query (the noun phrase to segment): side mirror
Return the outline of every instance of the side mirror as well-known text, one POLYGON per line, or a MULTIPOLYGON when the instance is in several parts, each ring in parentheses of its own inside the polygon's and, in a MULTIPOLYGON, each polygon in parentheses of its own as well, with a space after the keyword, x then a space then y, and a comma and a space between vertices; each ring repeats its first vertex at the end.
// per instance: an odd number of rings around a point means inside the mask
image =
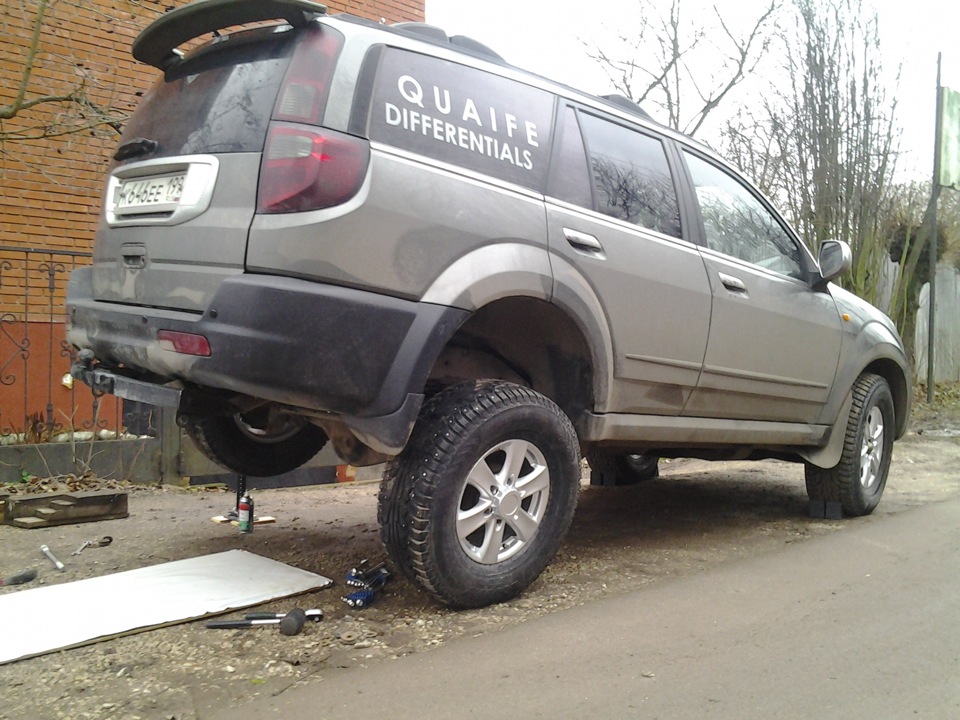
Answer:
POLYGON ((850 247, 846 242, 835 240, 827 240, 821 246, 818 261, 820 269, 820 279, 817 285, 824 285, 847 272, 852 266, 852 252, 850 247))

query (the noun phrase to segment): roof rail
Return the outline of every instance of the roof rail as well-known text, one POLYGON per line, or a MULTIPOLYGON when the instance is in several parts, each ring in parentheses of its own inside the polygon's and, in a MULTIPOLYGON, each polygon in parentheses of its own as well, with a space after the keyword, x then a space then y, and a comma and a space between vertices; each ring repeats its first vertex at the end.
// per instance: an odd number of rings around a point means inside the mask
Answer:
POLYGON ((421 22, 398 22, 391 26, 397 29, 426 36, 446 43, 449 39, 445 31, 437 26, 421 22))
POLYGON ((469 37, 461 35, 448 36, 444 30, 436 26, 425 23, 415 22, 402 22, 391 25, 395 29, 420 35, 442 43, 448 43, 460 49, 467 50, 479 55, 490 57, 499 61, 506 62, 499 54, 484 44, 469 37))
POLYGON ((653 121, 653 119, 639 104, 622 94, 615 93, 606 95, 598 96, 609 103, 627 111, 644 119, 653 121))

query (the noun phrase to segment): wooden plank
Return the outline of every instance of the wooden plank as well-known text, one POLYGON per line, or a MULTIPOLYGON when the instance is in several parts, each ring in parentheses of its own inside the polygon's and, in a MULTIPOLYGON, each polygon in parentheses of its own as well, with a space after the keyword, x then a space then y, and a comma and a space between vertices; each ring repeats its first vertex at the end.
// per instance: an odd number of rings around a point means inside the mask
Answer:
POLYGON ((41 518, 35 517, 26 517, 22 518, 16 518, 8 523, 16 527, 24 528, 39 527, 44 527, 48 525, 41 518))
POLYGON ((18 527, 49 527, 58 525, 124 518, 128 516, 128 500, 126 492, 104 491, 83 492, 54 494, 39 494, 7 497, 3 513, 3 523, 18 527))

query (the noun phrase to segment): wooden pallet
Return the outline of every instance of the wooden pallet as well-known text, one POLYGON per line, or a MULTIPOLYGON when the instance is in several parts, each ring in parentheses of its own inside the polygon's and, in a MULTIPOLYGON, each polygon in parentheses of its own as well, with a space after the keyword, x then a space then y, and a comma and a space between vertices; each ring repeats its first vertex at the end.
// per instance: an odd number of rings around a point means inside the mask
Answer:
POLYGON ((6 496, 3 508, 3 523, 17 527, 28 528, 49 527, 58 525, 124 518, 129 517, 127 492, 103 491, 88 491, 84 492, 19 496, 6 496))

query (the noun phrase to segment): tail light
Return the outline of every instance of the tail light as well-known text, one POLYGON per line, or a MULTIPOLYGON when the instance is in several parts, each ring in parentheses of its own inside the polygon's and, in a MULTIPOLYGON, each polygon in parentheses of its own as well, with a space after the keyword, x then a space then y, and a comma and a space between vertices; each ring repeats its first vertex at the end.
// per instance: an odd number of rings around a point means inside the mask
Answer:
POLYGON ((365 140, 319 127, 322 121, 336 58, 342 45, 342 35, 327 27, 309 30, 299 42, 281 87, 273 113, 273 122, 267 137, 261 168, 258 191, 258 213, 300 212, 325 208, 340 204, 353 197, 362 185, 369 159, 369 144, 365 140))
POLYGON ((325 129, 274 123, 269 132, 261 166, 258 194, 258 211, 262 213, 300 212, 325 208, 340 204, 354 196, 362 185, 369 160, 369 143, 365 140, 325 129))
POLYGON ((318 125, 321 121, 337 56, 342 45, 342 36, 330 27, 307 30, 297 46, 279 93, 272 118, 276 120, 318 125))

